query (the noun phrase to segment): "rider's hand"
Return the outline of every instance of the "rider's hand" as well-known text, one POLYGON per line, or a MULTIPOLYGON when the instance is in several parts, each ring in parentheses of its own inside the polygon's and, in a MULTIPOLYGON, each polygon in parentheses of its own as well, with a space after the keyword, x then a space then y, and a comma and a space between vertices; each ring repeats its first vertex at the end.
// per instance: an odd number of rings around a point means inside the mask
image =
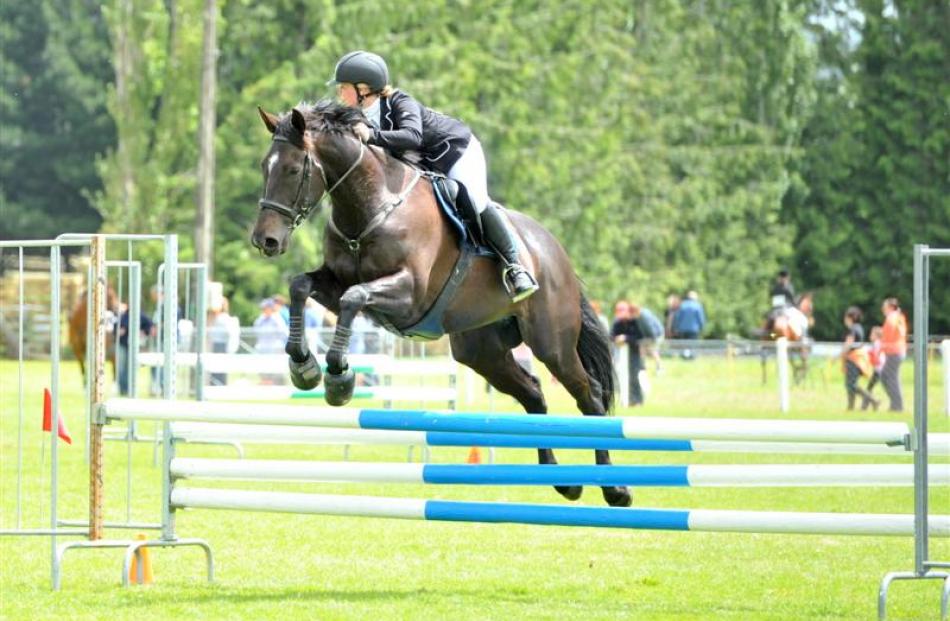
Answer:
POLYGON ((354 132, 361 141, 365 143, 373 136, 373 130, 367 125, 363 123, 359 123, 354 126, 354 132))

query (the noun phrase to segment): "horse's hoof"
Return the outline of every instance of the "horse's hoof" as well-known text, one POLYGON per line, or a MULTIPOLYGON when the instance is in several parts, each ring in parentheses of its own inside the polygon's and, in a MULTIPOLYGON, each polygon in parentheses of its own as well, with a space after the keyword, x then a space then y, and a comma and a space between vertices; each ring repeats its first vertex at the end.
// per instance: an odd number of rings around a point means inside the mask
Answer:
POLYGON ((556 491, 568 500, 574 501, 579 499, 583 492, 583 487, 579 486, 555 486, 556 491))
POLYGON ((602 490, 604 498, 608 505, 615 507, 630 507, 632 504, 632 498, 627 488, 625 487, 603 487, 602 490))
POLYGON ((349 368, 338 374, 327 373, 325 381, 325 399, 328 404, 332 406, 342 406, 349 402, 352 397, 355 383, 355 373, 349 368))
POLYGON ((322 376, 322 372, 320 366, 312 352, 308 352, 306 360, 300 363, 296 362, 291 358, 289 360, 289 370, 292 382, 294 386, 301 390, 309 390, 317 387, 320 383, 322 376))

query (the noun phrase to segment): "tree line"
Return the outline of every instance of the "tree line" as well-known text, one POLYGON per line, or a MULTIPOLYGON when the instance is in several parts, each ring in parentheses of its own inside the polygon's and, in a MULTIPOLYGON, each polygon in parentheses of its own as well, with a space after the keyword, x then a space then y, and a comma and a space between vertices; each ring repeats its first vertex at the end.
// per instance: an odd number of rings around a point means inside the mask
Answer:
MULTIPOLYGON (((298 231, 290 254, 274 261, 258 257, 247 242, 261 183, 258 164, 270 137, 257 118, 256 105, 277 112, 333 94, 324 86, 340 53, 356 48, 372 49, 389 60, 394 83, 432 107, 466 120, 486 147, 492 197, 539 220, 562 240, 592 297, 609 302, 624 296, 658 309, 669 292, 700 291, 715 335, 749 335, 769 306, 768 286, 779 267, 791 269, 797 289, 815 291, 816 337, 838 338, 843 309, 857 303, 874 317, 881 299, 896 294, 911 311, 911 244, 950 245, 950 80, 950 11, 946 2, 931 0, 768 0, 740 4, 723 0, 500 0, 394 3, 377 0, 218 0, 214 270, 240 316, 253 317, 257 299, 284 289, 289 276, 318 265, 322 218, 298 231)), ((194 252, 203 0, 42 0, 0 5, 4 72, 0 100, 0 237, 49 237, 65 231, 178 232, 185 253, 194 252)), ((950 266, 933 262, 932 330, 950 334, 950 266)))

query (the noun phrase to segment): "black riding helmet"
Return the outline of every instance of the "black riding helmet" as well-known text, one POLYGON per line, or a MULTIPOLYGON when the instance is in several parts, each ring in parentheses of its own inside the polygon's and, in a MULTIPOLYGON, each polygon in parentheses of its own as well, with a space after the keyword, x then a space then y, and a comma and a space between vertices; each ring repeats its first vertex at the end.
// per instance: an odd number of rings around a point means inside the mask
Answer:
POLYGON ((389 74, 387 64, 383 58, 373 53, 359 50, 348 53, 340 58, 335 68, 334 77, 329 81, 328 85, 343 83, 349 83, 354 84, 365 83, 375 92, 381 91, 389 82, 389 74))

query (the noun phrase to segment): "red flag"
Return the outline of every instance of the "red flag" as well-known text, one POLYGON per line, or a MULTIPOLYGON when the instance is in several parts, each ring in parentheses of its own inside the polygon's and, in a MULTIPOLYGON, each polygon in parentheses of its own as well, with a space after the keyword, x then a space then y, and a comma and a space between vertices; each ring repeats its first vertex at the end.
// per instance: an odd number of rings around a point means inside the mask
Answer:
MULTIPOLYGON (((43 431, 51 432, 52 424, 52 401, 51 394, 48 388, 44 388, 43 426, 43 431)), ((68 444, 72 443, 71 437, 65 425, 64 418, 61 413, 58 419, 58 431, 57 435, 68 444)))

